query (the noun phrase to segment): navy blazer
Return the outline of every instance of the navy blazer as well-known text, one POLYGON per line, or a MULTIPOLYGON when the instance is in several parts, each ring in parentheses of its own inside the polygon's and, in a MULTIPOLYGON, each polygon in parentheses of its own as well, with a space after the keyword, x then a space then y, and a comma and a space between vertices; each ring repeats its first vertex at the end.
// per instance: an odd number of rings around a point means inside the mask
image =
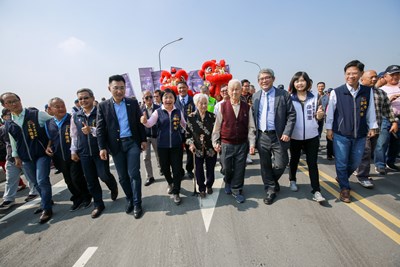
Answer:
MULTIPOLYGON (((275 100, 274 104, 275 114, 275 118, 274 122, 275 126, 275 130, 279 140, 283 134, 291 137, 296 121, 296 112, 289 94, 287 91, 281 89, 275 88, 275 100)), ((252 97, 253 104, 252 108, 253 110, 253 116, 255 120, 255 124, 257 132, 257 139, 259 136, 258 115, 262 90, 258 90, 252 97)))
MULTIPOLYGON (((109 149, 111 154, 117 154, 120 150, 120 129, 118 119, 114 107, 114 103, 112 98, 102 102, 98 104, 97 119, 97 127, 96 131, 98 143, 100 149, 109 149)), ((141 142, 146 142, 146 138, 145 129, 140 120, 142 113, 137 100, 129 98, 125 98, 126 107, 130 130, 131 130, 133 140, 140 146, 141 142)))
POLYGON ((181 102, 178 94, 176 97, 175 107, 179 109, 183 114, 186 121, 187 121, 188 115, 195 111, 196 109, 195 105, 193 101, 193 96, 192 98, 189 94, 188 97, 188 99, 184 107, 181 102))

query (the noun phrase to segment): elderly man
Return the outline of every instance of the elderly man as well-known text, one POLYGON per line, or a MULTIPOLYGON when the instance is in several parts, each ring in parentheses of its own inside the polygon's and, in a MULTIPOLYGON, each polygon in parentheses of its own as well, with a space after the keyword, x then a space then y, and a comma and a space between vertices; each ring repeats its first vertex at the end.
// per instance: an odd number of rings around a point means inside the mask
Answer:
MULTIPOLYGON (((360 80, 361 84, 369 87, 373 88, 374 100, 375 107, 376 113, 376 119, 379 127, 381 127, 383 119, 391 121, 391 126, 388 130, 386 125, 382 135, 388 136, 390 132, 391 133, 396 133, 398 126, 392 109, 391 108, 388 96, 383 90, 375 87, 378 80, 378 76, 375 70, 369 70, 365 71, 360 80)), ((372 137, 367 137, 364 152, 361 163, 357 170, 355 172, 359 182, 363 187, 367 188, 371 188, 374 186, 369 177, 370 171, 370 167, 371 155, 375 150, 376 145, 379 137, 379 128, 376 135, 372 137)), ((377 158, 382 158, 381 151, 380 149, 377 158)), ((383 166, 383 172, 385 169, 383 166)))
POLYGON ((216 120, 212 135, 212 140, 215 151, 221 152, 221 160, 225 177, 225 193, 232 194, 238 203, 242 203, 246 200, 242 193, 242 189, 244 184, 244 178, 247 154, 250 146, 250 154, 254 154, 255 148, 255 130, 253 117, 248 104, 240 100, 242 88, 239 80, 234 79, 228 82, 228 92, 230 99, 222 103, 216 116, 216 120))
POLYGON ((288 151, 290 144, 290 139, 296 120, 296 112, 289 93, 283 89, 279 89, 273 86, 275 78, 273 69, 261 69, 258 75, 258 82, 261 89, 253 95, 253 110, 257 132, 257 148, 260 155, 261 174, 266 194, 263 202, 267 205, 271 205, 276 197, 276 194, 280 189, 278 181, 282 175, 289 161, 288 155, 288 151), (274 168, 272 162, 272 154, 275 157, 274 168))
POLYGON ((346 203, 351 203, 349 178, 360 164, 364 150, 366 137, 374 137, 377 127, 374 103, 374 98, 372 89, 361 84, 359 82, 364 70, 364 64, 357 60, 353 60, 344 66, 345 78, 346 84, 334 89, 331 93, 328 106, 326 125, 327 133, 327 138, 333 139, 334 150, 336 159, 335 163, 338 183, 340 187, 340 200, 346 203))
MULTIPOLYGON (((146 136, 147 140, 147 144, 143 154, 143 160, 145 165, 146 175, 147 179, 144 185, 148 186, 155 182, 153 174, 153 169, 151 161, 151 147, 153 147, 154 152, 156 156, 158 169, 160 168, 159 159, 157 148, 157 141, 158 129, 157 125, 152 126, 154 127, 149 128, 145 128, 146 136)), ((145 112, 147 118, 150 118, 153 112, 161 107, 153 102, 153 97, 152 93, 148 90, 143 92, 143 100, 144 104, 141 109, 142 113, 145 112)))
POLYGON ((386 85, 380 87, 387 95, 389 99, 390 105, 393 110, 395 117, 395 121, 390 120, 390 118, 385 117, 382 122, 381 132, 376 149, 378 153, 375 157, 375 164, 377 171, 381 174, 385 174, 385 166, 394 171, 400 171, 400 167, 395 165, 396 157, 399 151, 400 143, 399 135, 390 128, 394 124, 398 124, 398 120, 400 119, 400 90, 399 86, 400 74, 400 66, 396 65, 391 65, 385 70, 384 79, 386 81, 386 85))

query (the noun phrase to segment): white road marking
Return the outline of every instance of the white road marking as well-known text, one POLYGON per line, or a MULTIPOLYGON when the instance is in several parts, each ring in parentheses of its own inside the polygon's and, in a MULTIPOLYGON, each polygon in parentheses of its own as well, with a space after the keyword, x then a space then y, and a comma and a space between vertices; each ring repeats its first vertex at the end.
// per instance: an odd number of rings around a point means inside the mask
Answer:
POLYGON ((78 260, 73 266, 74 267, 81 267, 86 265, 86 264, 90 259, 96 251, 98 247, 88 247, 82 255, 78 260))
MULTIPOLYGON (((40 197, 39 197, 35 199, 17 208, 17 209, 0 219, 0 224, 13 216, 14 216, 26 210, 31 208, 36 205, 40 203, 41 199, 40 197)), ((65 183, 64 179, 52 186, 52 192, 53 196, 61 192, 66 189, 67 189, 66 183, 65 183)))
POLYGON ((215 181, 213 187, 214 191, 213 194, 209 195, 207 194, 206 198, 201 199, 199 196, 199 202, 202 215, 206 230, 207 233, 209 229, 209 228, 218 198, 220 191, 219 189, 222 188, 223 180, 223 178, 222 173, 221 175, 219 171, 215 173, 215 181))

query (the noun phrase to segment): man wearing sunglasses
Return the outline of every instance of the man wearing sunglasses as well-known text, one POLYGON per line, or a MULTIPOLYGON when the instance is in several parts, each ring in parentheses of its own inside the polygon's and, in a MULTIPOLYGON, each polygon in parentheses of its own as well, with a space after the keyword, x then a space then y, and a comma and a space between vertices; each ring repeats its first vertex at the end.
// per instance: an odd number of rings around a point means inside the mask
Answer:
MULTIPOLYGON (((148 186, 155 182, 154 175, 153 177, 153 172, 151 160, 151 146, 152 146, 157 158, 157 164, 160 169, 157 147, 157 139, 158 129, 157 125, 152 126, 154 127, 149 128, 145 128, 147 140, 146 150, 144 150, 143 158, 145 165, 146 175, 147 179, 144 185, 148 186)), ((146 111, 146 118, 150 118, 151 114, 161 106, 153 103, 153 97, 150 91, 147 90, 143 92, 143 100, 144 104, 142 107, 142 113, 146 111)))
POLYGON ((105 207, 102 195, 102 189, 98 179, 98 176, 107 186, 111 192, 111 200, 116 201, 118 194, 118 187, 114 176, 111 174, 108 160, 102 160, 99 155, 99 148, 96 135, 97 121, 97 108, 94 104, 94 95, 91 89, 84 88, 77 91, 77 96, 82 109, 72 115, 70 129, 71 139, 71 159, 76 162, 80 160, 87 183, 89 191, 93 198, 94 204, 94 208, 91 214, 92 219, 100 216, 105 208, 105 207))
POLYGON ((107 160, 109 150, 113 157, 114 163, 119 177, 119 181, 125 193, 127 202, 125 212, 128 214, 132 212, 136 220, 142 216, 142 199, 140 168, 140 153, 146 149, 146 135, 144 127, 140 122, 140 118, 142 114, 137 100, 125 97, 126 85, 124 77, 120 75, 114 75, 109 78, 109 83, 108 88, 112 96, 111 98, 100 103, 98 109, 97 124, 97 136, 101 159, 107 160))

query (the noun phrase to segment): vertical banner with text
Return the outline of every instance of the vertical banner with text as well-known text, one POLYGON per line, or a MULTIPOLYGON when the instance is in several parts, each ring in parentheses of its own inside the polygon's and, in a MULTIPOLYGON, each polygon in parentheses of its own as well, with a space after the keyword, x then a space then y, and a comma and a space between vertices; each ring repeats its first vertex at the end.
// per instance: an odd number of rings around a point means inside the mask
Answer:
POLYGON ((142 92, 148 90, 151 92, 154 92, 154 87, 152 75, 153 68, 151 67, 147 67, 145 68, 139 68, 139 75, 140 79, 141 89, 142 92))
POLYGON ((190 89, 194 92, 199 92, 200 88, 204 83, 203 79, 199 76, 198 71, 200 70, 193 70, 195 71, 190 71, 188 74, 188 81, 187 81, 189 88, 190 89))
POLYGON ((125 96, 128 97, 136 97, 133 89, 133 86, 130 80, 128 73, 126 73, 122 74, 123 78, 124 76, 126 89, 125 96))
POLYGON ((153 82, 153 86, 154 90, 159 90, 161 86, 160 79, 161 75, 161 71, 154 71, 152 72, 151 73, 151 74, 153 82))

